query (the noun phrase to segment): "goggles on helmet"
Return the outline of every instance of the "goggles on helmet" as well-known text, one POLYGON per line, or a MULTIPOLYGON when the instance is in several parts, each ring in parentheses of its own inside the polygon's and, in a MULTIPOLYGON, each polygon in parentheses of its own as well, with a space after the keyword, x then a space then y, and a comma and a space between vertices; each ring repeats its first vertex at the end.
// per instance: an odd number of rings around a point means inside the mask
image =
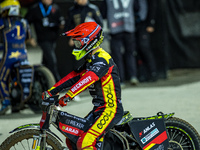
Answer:
POLYGON ((89 53, 91 51, 86 51, 86 49, 85 49, 88 45, 87 46, 88 42, 87 44, 86 40, 78 38, 74 39, 72 39, 74 43, 75 47, 72 52, 73 55, 75 56, 76 60, 79 60, 89 53))
POLYGON ((79 49, 83 46, 82 45, 81 41, 77 40, 78 39, 73 39, 73 40, 75 47, 75 48, 79 49))

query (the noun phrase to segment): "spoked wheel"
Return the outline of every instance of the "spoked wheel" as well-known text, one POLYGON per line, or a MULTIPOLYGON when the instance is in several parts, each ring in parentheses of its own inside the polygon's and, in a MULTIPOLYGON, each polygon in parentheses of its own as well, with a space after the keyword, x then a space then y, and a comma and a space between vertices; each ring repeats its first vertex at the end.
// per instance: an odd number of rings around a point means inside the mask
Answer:
POLYGON ((40 108, 39 106, 41 102, 41 95, 43 91, 47 90, 52 87, 55 83, 55 79, 53 75, 49 69, 48 69, 44 66, 39 66, 39 67, 35 69, 34 79, 32 92, 32 96, 28 103, 30 108, 36 113, 40 112, 40 108))
POLYGON ((200 137, 199 135, 192 125, 191 125, 187 122, 181 119, 173 117, 174 118, 170 118, 165 122, 170 145, 170 148, 173 150, 199 150, 200 148, 200 137))
POLYGON ((55 79, 52 73, 49 69, 44 66, 41 66, 35 69, 35 75, 34 73, 35 80, 33 81, 37 81, 42 85, 42 89, 43 91, 47 90, 55 84, 55 79))
MULTIPOLYGON (((36 145, 38 144, 38 138, 41 133, 39 130, 33 129, 27 129, 18 132, 8 137, 0 146, 0 150, 29 150, 36 149, 36 145)), ((63 149, 62 146, 58 140, 51 135, 49 134, 47 134, 46 146, 46 150, 61 150, 63 149)))

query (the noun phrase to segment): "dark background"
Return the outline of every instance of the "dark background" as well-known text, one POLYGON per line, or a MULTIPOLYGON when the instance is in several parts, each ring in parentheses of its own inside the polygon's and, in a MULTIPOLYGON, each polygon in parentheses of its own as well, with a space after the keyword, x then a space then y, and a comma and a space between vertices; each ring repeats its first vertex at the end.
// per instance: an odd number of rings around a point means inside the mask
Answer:
MULTIPOLYGON (((156 22, 155 31, 152 35, 152 45, 153 53, 155 57, 158 71, 158 74, 166 74, 167 70, 181 68, 200 68, 200 0, 157 0, 156 18, 156 22)), ((72 70, 74 65, 74 58, 71 53, 72 48, 68 47, 68 39, 64 37, 59 37, 57 41, 57 45, 56 52, 58 60, 58 65, 61 76, 64 76, 72 70)), ((73 5, 74 0, 54 0, 60 7, 64 17, 67 17, 68 8, 73 5)), ((39 0, 20 0, 22 7, 27 8, 39 0)), ((105 38, 104 48, 109 51, 109 42, 107 38, 105 38)), ((90 2, 100 6, 102 0, 90 0, 90 2)))

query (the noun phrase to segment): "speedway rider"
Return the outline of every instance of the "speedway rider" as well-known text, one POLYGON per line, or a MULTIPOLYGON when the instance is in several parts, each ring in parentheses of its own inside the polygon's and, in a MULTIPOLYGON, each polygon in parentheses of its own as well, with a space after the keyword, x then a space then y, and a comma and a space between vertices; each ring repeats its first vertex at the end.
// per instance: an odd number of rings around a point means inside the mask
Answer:
POLYGON ((25 40, 29 38, 30 38, 30 32, 29 27, 27 23, 24 19, 20 17, 20 3, 16 0, 4 0, 0 5, 0 10, 1 15, 0 22, 0 41, 1 45, 0 50, 4 50, 3 57, 0 63, 0 95, 3 100, 2 103, 2 107, 0 110, 0 115, 5 114, 9 109, 11 105, 8 83, 9 77, 9 73, 10 75, 13 66, 16 62, 27 59, 27 54, 25 46, 25 40))
MULTIPOLYGON (((63 33, 67 36, 71 36, 75 44, 75 48, 72 53, 76 58, 76 60, 85 59, 85 63, 80 67, 77 70, 73 71, 63 78, 58 82, 50 89, 42 93, 42 99, 46 99, 51 96, 55 95, 64 89, 70 88, 64 96, 59 99, 59 103, 62 107, 67 105, 66 100, 72 99, 86 89, 89 88, 90 95, 94 98, 92 102, 94 106, 92 111, 85 118, 93 122, 87 131, 82 134, 79 138, 76 145, 77 149, 80 150, 84 149, 85 150, 93 149, 95 150, 100 149, 99 145, 101 144, 95 142, 102 137, 103 137, 104 133, 114 126, 118 122, 119 122, 123 115, 123 109, 121 101, 121 95, 120 80, 117 66, 116 65, 110 55, 104 50, 99 46, 103 42, 102 27, 94 22, 87 22, 79 25, 70 31, 63 33)), ((69 143, 68 146, 70 148, 69 143)))

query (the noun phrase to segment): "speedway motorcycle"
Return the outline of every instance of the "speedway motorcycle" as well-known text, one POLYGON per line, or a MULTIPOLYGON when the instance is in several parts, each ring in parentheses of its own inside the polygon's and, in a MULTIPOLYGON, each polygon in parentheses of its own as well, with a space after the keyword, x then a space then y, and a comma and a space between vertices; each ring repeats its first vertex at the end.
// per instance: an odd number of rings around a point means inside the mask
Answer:
POLYGON ((12 110, 13 112, 17 112, 20 110, 25 108, 25 105, 32 109, 35 113, 36 112, 42 111, 39 105, 41 102, 41 93, 46 90, 47 90, 55 84, 55 79, 53 75, 49 69, 44 66, 40 65, 30 65, 28 61, 29 60, 26 60, 15 63, 10 75, 9 90, 12 106, 12 110))
MULTIPOLYGON (((200 137, 194 127, 187 122, 174 116, 174 113, 164 114, 160 111, 156 116, 134 118, 127 110, 120 122, 107 132, 105 133, 104 138, 102 143, 99 143, 98 138, 97 140, 98 150, 200 150, 200 137)), ((62 140, 54 133, 48 128, 52 125, 66 137, 66 143, 69 147, 69 140, 71 149, 76 149, 76 143, 78 138, 83 132, 87 130, 88 126, 90 123, 87 119, 76 116, 67 112, 62 111, 58 109, 58 95, 57 95, 43 101, 41 106, 43 113, 40 123, 22 125, 22 126, 16 128, 9 133, 13 133, 0 145, 0 150, 9 150, 15 149, 19 150, 23 149, 40 150, 68 150, 68 147, 62 145, 62 140)))

